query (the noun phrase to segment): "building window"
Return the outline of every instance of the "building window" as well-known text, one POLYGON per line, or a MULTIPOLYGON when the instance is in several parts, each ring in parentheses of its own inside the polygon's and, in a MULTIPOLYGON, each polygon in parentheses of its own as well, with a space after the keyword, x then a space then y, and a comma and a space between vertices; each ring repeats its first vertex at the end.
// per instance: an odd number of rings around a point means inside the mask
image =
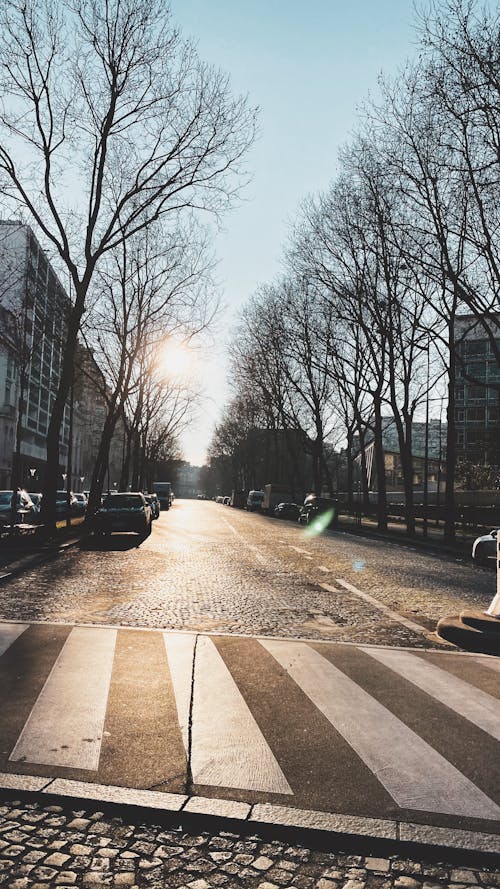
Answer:
POLYGON ((467 413, 467 423, 484 423, 485 419, 485 407, 475 407, 473 408, 468 408, 467 413))
POLYGON ((468 398, 478 400, 486 400, 486 387, 478 385, 470 385, 467 392, 468 398))
POLYGON ((488 346, 488 340, 469 340, 466 344, 467 355, 470 357, 481 357, 486 355, 488 346))

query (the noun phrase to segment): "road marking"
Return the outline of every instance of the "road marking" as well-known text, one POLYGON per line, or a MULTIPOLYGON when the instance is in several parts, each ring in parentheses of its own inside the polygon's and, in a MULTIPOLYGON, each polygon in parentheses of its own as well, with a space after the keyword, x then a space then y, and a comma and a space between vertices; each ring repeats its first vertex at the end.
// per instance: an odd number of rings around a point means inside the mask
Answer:
POLYGON ((496 804, 442 756, 369 694, 315 650, 304 643, 278 643, 273 640, 261 640, 260 644, 270 652, 372 771, 398 805, 404 808, 455 815, 499 820, 500 807, 496 804))
POLYGON ((76 628, 71 631, 37 700, 10 756, 10 761, 22 761, 92 770, 98 770, 102 734, 106 710, 117 633, 116 629, 103 630, 99 629, 76 628))
POLYGON ((495 738, 500 741, 500 704, 499 700, 473 686, 461 679, 411 653, 380 651, 372 648, 360 647, 363 651, 415 685, 419 688, 495 738))
POLYGON ((232 524, 223 517, 223 520, 233 533, 237 537, 253 552, 258 561, 259 561, 263 564, 267 565, 268 561, 260 552, 258 548, 251 544, 245 539, 241 533, 236 530, 232 524))
POLYGON ((300 554, 302 554, 309 558, 313 557, 311 553, 311 552, 299 547, 292 545, 289 544, 288 546, 295 551, 300 554))
POLYGON ((0 627, 0 657, 30 625, 27 624, 2 624, 0 627))
POLYGON ((186 752, 189 747, 189 721, 192 697, 191 734, 191 769, 194 783, 216 786, 285 794, 293 793, 275 758, 228 669, 213 643, 208 637, 198 636, 194 674, 194 692, 192 696, 191 680, 195 637, 178 634, 164 634, 164 638, 176 701, 179 720, 186 752))
MULTIPOLYGON (((404 617, 397 612, 382 603, 374 597, 360 590, 356 587, 348 582, 341 579, 336 578, 336 582, 351 592, 368 602, 379 610, 385 613, 392 620, 399 623, 420 634, 422 633, 426 635, 430 632, 428 629, 404 617)), ((320 583, 320 586, 332 592, 338 592, 334 588, 330 588, 327 584, 320 583)))

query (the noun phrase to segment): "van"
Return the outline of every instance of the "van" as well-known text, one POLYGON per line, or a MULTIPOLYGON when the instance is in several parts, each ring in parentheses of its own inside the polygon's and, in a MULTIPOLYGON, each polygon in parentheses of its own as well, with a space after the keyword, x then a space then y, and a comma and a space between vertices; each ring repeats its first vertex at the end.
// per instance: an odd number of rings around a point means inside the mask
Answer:
POLYGON ((250 490, 247 498, 246 509, 249 511, 261 510, 263 505, 264 497, 264 492, 259 490, 250 490))

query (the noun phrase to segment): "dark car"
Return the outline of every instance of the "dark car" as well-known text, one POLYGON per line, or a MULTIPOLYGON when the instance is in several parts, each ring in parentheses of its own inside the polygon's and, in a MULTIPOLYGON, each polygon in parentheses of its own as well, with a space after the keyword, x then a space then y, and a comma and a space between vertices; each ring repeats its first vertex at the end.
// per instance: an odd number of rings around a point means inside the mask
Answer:
POLYGON ((154 494, 143 494, 148 504, 150 505, 152 518, 154 520, 158 519, 160 514, 160 503, 157 494, 153 493, 154 494))
POLYGON ((499 533, 497 529, 493 529, 489 534, 478 537, 474 542, 472 548, 472 556, 473 560, 482 565, 490 565, 494 568, 496 564, 497 548, 497 537, 499 533))
POLYGON ((305 499, 298 518, 300 523, 309 525, 316 519, 318 519, 318 526, 322 526, 319 530, 326 528, 335 526, 338 516, 338 501, 331 499, 319 497, 313 494, 309 494, 305 499))
POLYGON ((0 491, 0 525, 7 525, 16 524, 33 521, 36 517, 36 509, 28 493, 24 490, 19 489, 15 494, 12 490, 0 491))
POLYGON ((145 538, 150 534, 152 521, 151 508, 142 493, 137 492, 129 493, 110 493, 104 497, 102 504, 93 517, 93 529, 95 533, 108 534, 114 531, 125 532, 134 532, 145 538))
POLYGON ((275 517, 279 518, 288 519, 296 521, 298 519, 301 512, 301 508, 298 504, 290 502, 284 502, 279 504, 275 507, 274 512, 275 517))

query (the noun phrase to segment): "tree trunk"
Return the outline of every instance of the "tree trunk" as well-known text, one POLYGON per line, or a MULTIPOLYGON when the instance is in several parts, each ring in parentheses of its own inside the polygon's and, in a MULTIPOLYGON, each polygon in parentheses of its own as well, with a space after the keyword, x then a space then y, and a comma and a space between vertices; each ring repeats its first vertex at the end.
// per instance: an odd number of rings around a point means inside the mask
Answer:
POLYGON ((452 544, 455 540, 455 495, 456 445, 455 412, 456 357, 455 353, 454 330, 455 311, 456 301, 448 322, 448 346, 449 350, 448 373, 447 437, 446 448, 446 473, 445 498, 445 514, 444 537, 445 542, 452 544))
POLYGON ((353 512, 353 496, 354 476, 352 455, 353 443, 353 432, 351 428, 348 428, 347 433, 347 486, 348 508, 349 512, 353 512))
POLYGON ((374 411, 375 425, 374 436, 374 455, 377 478, 377 527, 379 531, 387 531, 387 502, 386 491, 385 462, 382 432, 383 434, 381 407, 381 401, 380 396, 376 395, 374 399, 374 411))
POLYGON ((49 423, 47 437, 47 457, 41 505, 41 520, 47 533, 54 529, 56 525, 56 492, 59 486, 60 472, 60 435, 65 407, 68 397, 73 377, 74 357, 76 353, 77 339, 80 327, 91 270, 87 268, 87 278, 78 285, 74 306, 70 309, 67 336, 64 352, 60 380, 49 423))
POLYGON ((130 470, 131 450, 131 431, 126 432, 126 442, 124 458, 122 464, 119 486, 120 491, 125 492, 128 487, 129 474, 130 470))
POLYGON ((399 452, 401 463, 405 501, 405 521, 407 534, 411 536, 415 536, 415 515, 413 481, 412 425, 411 417, 405 416, 403 421, 397 407, 397 403, 394 398, 392 403, 394 419, 396 426, 398 436, 399 452))
POLYGON ((99 506, 103 489, 106 472, 108 468, 110 446, 117 420, 117 414, 113 405, 108 411, 93 471, 90 489, 88 509, 88 514, 92 515, 99 506))

